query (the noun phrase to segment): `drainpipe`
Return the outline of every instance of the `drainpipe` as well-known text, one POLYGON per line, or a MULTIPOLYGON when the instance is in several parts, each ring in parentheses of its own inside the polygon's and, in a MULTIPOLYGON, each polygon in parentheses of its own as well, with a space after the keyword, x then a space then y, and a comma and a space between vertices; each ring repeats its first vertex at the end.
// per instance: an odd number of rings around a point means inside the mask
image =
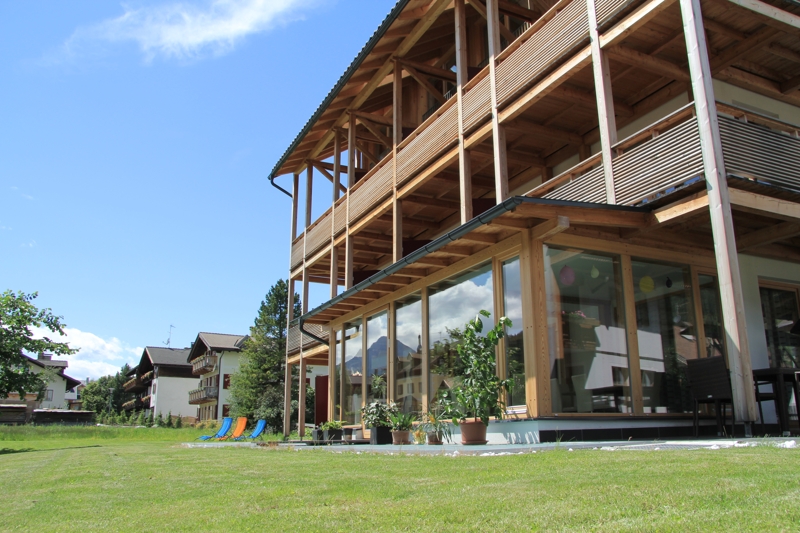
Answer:
POLYGON ((281 191, 285 194, 291 198, 292 198, 292 194, 288 192, 288 191, 277 185, 274 181, 275 177, 274 175, 270 175, 269 180, 273 187, 274 187, 281 191))

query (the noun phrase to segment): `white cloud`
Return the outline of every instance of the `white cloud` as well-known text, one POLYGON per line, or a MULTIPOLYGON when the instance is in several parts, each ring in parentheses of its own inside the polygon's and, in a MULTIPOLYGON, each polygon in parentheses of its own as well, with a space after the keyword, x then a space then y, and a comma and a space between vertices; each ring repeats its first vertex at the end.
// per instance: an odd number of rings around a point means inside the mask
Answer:
POLYGON ((27 243, 23 243, 19 246, 21 247, 26 248, 32 248, 36 246, 36 241, 34 240, 32 240, 27 243))
MULTIPOLYGON (((486 276, 483 280, 484 285, 478 285, 471 279, 463 282, 444 291, 431 296, 429 302, 429 314, 430 318, 429 333, 431 343, 448 337, 446 330, 457 328, 463 330, 465 324, 476 317, 479 311, 483 309, 492 312, 493 308, 493 291, 490 277, 486 276)), ((484 324, 484 333, 494 325, 495 318, 493 314, 490 318, 481 317, 484 324)))
POLYGON ((81 350, 76 354, 65 357, 56 357, 56 359, 66 359, 69 363, 66 374, 77 379, 84 379, 88 377, 95 379, 107 375, 113 375, 126 363, 132 366, 138 363, 143 351, 143 347, 133 347, 115 337, 104 339, 90 332, 85 332, 75 328, 65 328, 66 336, 62 337, 54 334, 45 328, 33 328, 34 337, 48 337, 57 342, 67 342, 71 348, 77 348, 81 350))
POLYGON ((79 28, 67 39, 58 55, 60 60, 72 59, 77 56, 98 53, 98 43, 133 43, 137 45, 148 62, 158 56, 185 60, 197 58, 207 54, 222 55, 229 52, 246 36, 266 31, 276 26, 300 18, 300 9, 308 9, 321 0, 206 0, 197 4, 174 2, 156 6, 132 8, 123 4, 124 13, 118 17, 106 20, 94 25, 79 28))

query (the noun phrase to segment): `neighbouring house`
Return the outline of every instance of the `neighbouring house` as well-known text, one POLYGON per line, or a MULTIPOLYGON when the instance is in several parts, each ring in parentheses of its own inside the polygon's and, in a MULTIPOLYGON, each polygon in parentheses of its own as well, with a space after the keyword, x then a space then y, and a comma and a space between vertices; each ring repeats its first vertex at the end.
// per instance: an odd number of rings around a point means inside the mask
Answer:
POLYGON ((216 420, 228 416, 230 405, 230 386, 231 376, 239 371, 240 353, 247 336, 239 335, 200 332, 188 352, 187 360, 191 367, 193 375, 199 377, 199 384, 188 393, 189 403, 197 406, 197 417, 199 421, 210 420, 216 420))
POLYGON ((68 366, 68 361, 52 359, 52 354, 39 354, 36 359, 25 356, 30 369, 37 374, 46 369, 51 369, 54 375, 47 384, 40 401, 37 402, 37 393, 28 393, 25 398, 20 398, 18 393, 14 392, 10 393, 8 399, 13 400, 24 400, 37 409, 68 409, 67 392, 78 385, 80 381, 65 374, 65 370, 68 366))
POLYGON ((147 415, 151 413, 166 415, 171 412, 173 416, 189 417, 194 419, 197 410, 188 402, 188 393, 195 386, 196 380, 192 373, 192 365, 187 363, 186 358, 190 350, 186 348, 180 349, 149 346, 144 349, 140 362, 127 374, 130 378, 124 385, 125 391, 134 394, 135 398, 122 405, 127 410, 144 410, 147 415))
POLYGON ((74 387, 68 390, 65 394, 65 398, 67 406, 67 409, 74 410, 80 410, 82 406, 82 392, 90 381, 90 378, 86 378, 86 380, 82 380, 74 387))
MULTIPOLYGON (((328 367, 327 418, 360 425, 360 408, 368 402, 394 400, 406 410, 426 410, 461 378, 457 347, 463 326, 482 309, 514 321, 497 350, 498 373, 515 384, 505 399, 508 419, 489 423, 489 442, 535 442, 559 439, 661 438, 691 434, 693 402, 687 377, 688 361, 721 354, 728 365, 739 434, 751 432, 759 418, 753 375, 797 381, 800 351, 800 7, 796 3, 754 0, 399 0, 272 169, 270 182, 291 200, 289 276, 290 314, 296 285, 301 285, 302 313, 289 318, 287 380, 293 365, 328 367), (309 285, 326 284, 330 298, 309 309, 309 285)), ((788 387, 774 392, 789 404, 792 429, 797 430, 796 400, 788 387)), ((775 401, 763 403, 767 433, 777 433, 775 401)), ((291 397, 286 393, 284 432, 288 434, 291 397)), ((300 387, 299 420, 304 420, 304 387, 300 387)))

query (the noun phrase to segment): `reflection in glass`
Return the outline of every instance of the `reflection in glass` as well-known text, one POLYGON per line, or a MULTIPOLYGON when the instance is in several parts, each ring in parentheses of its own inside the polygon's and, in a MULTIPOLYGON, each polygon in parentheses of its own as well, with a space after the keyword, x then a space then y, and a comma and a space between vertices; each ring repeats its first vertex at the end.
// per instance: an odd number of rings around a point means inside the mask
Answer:
POLYGON ((716 277, 705 275, 699 275, 698 278, 704 328, 705 344, 705 349, 701 355, 705 357, 720 356, 725 354, 724 347, 724 330, 723 326, 719 293, 716 277))
POLYGON ((644 413, 684 413, 693 411, 693 403, 689 389, 686 368, 688 359, 696 359, 698 355, 696 337, 695 316, 692 304, 692 295, 690 271, 688 267, 641 261, 632 261, 633 276, 644 409, 644 413))
POLYGON ((336 330, 335 359, 335 371, 333 387, 334 409, 333 420, 341 420, 342 415, 341 408, 341 398, 342 366, 342 358, 343 354, 342 347, 342 330, 336 330))
POLYGON ((463 337, 463 327, 469 320, 474 319, 480 310, 486 310, 493 314, 490 318, 481 317, 484 324, 484 332, 491 328, 494 319, 493 306, 492 267, 490 262, 473 268, 456 277, 441 282, 429 288, 429 309, 430 379, 429 383, 430 399, 435 400, 443 392, 453 387, 462 374, 463 367, 455 348, 463 337))
POLYGON ((360 320, 345 325, 344 354, 343 370, 342 401, 343 414, 342 419, 345 423, 352 424, 360 423, 360 415, 362 392, 362 343, 361 332, 362 324, 360 320))
POLYGON ((548 313, 548 328, 550 332, 551 392, 553 413, 578 412, 582 413, 601 412, 631 412, 631 399, 628 355, 619 256, 589 253, 572 249, 567 250, 545 246, 545 279, 548 313))
POLYGON ((773 368, 784 367, 800 367, 800 321, 798 315, 798 305, 797 292, 793 290, 785 290, 765 287, 761 287, 760 292, 763 318, 770 364, 773 368))
POLYGON ((502 269, 504 308, 504 313, 512 322, 512 326, 506 329, 505 345, 506 349, 506 377, 511 380, 512 386, 507 401, 508 406, 526 405, 525 390, 524 350, 520 274, 520 263, 518 257, 503 262, 502 269))
POLYGON ((387 310, 367 318, 367 326, 366 395, 366 404, 376 401, 385 402, 387 397, 387 384, 388 316, 387 310))
POLYGON ((395 364, 395 401, 399 408, 406 413, 420 411, 422 407, 422 348, 421 344, 422 324, 422 304, 420 295, 417 294, 395 303, 395 348, 394 352, 395 364))

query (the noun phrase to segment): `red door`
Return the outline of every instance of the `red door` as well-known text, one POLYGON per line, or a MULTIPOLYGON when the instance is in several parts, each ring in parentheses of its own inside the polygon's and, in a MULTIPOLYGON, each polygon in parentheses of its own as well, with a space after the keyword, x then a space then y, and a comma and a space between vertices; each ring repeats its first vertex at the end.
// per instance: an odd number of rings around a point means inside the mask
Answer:
POLYGON ((322 423, 328 420, 328 376, 315 376, 315 410, 314 423, 318 426, 322 423))

